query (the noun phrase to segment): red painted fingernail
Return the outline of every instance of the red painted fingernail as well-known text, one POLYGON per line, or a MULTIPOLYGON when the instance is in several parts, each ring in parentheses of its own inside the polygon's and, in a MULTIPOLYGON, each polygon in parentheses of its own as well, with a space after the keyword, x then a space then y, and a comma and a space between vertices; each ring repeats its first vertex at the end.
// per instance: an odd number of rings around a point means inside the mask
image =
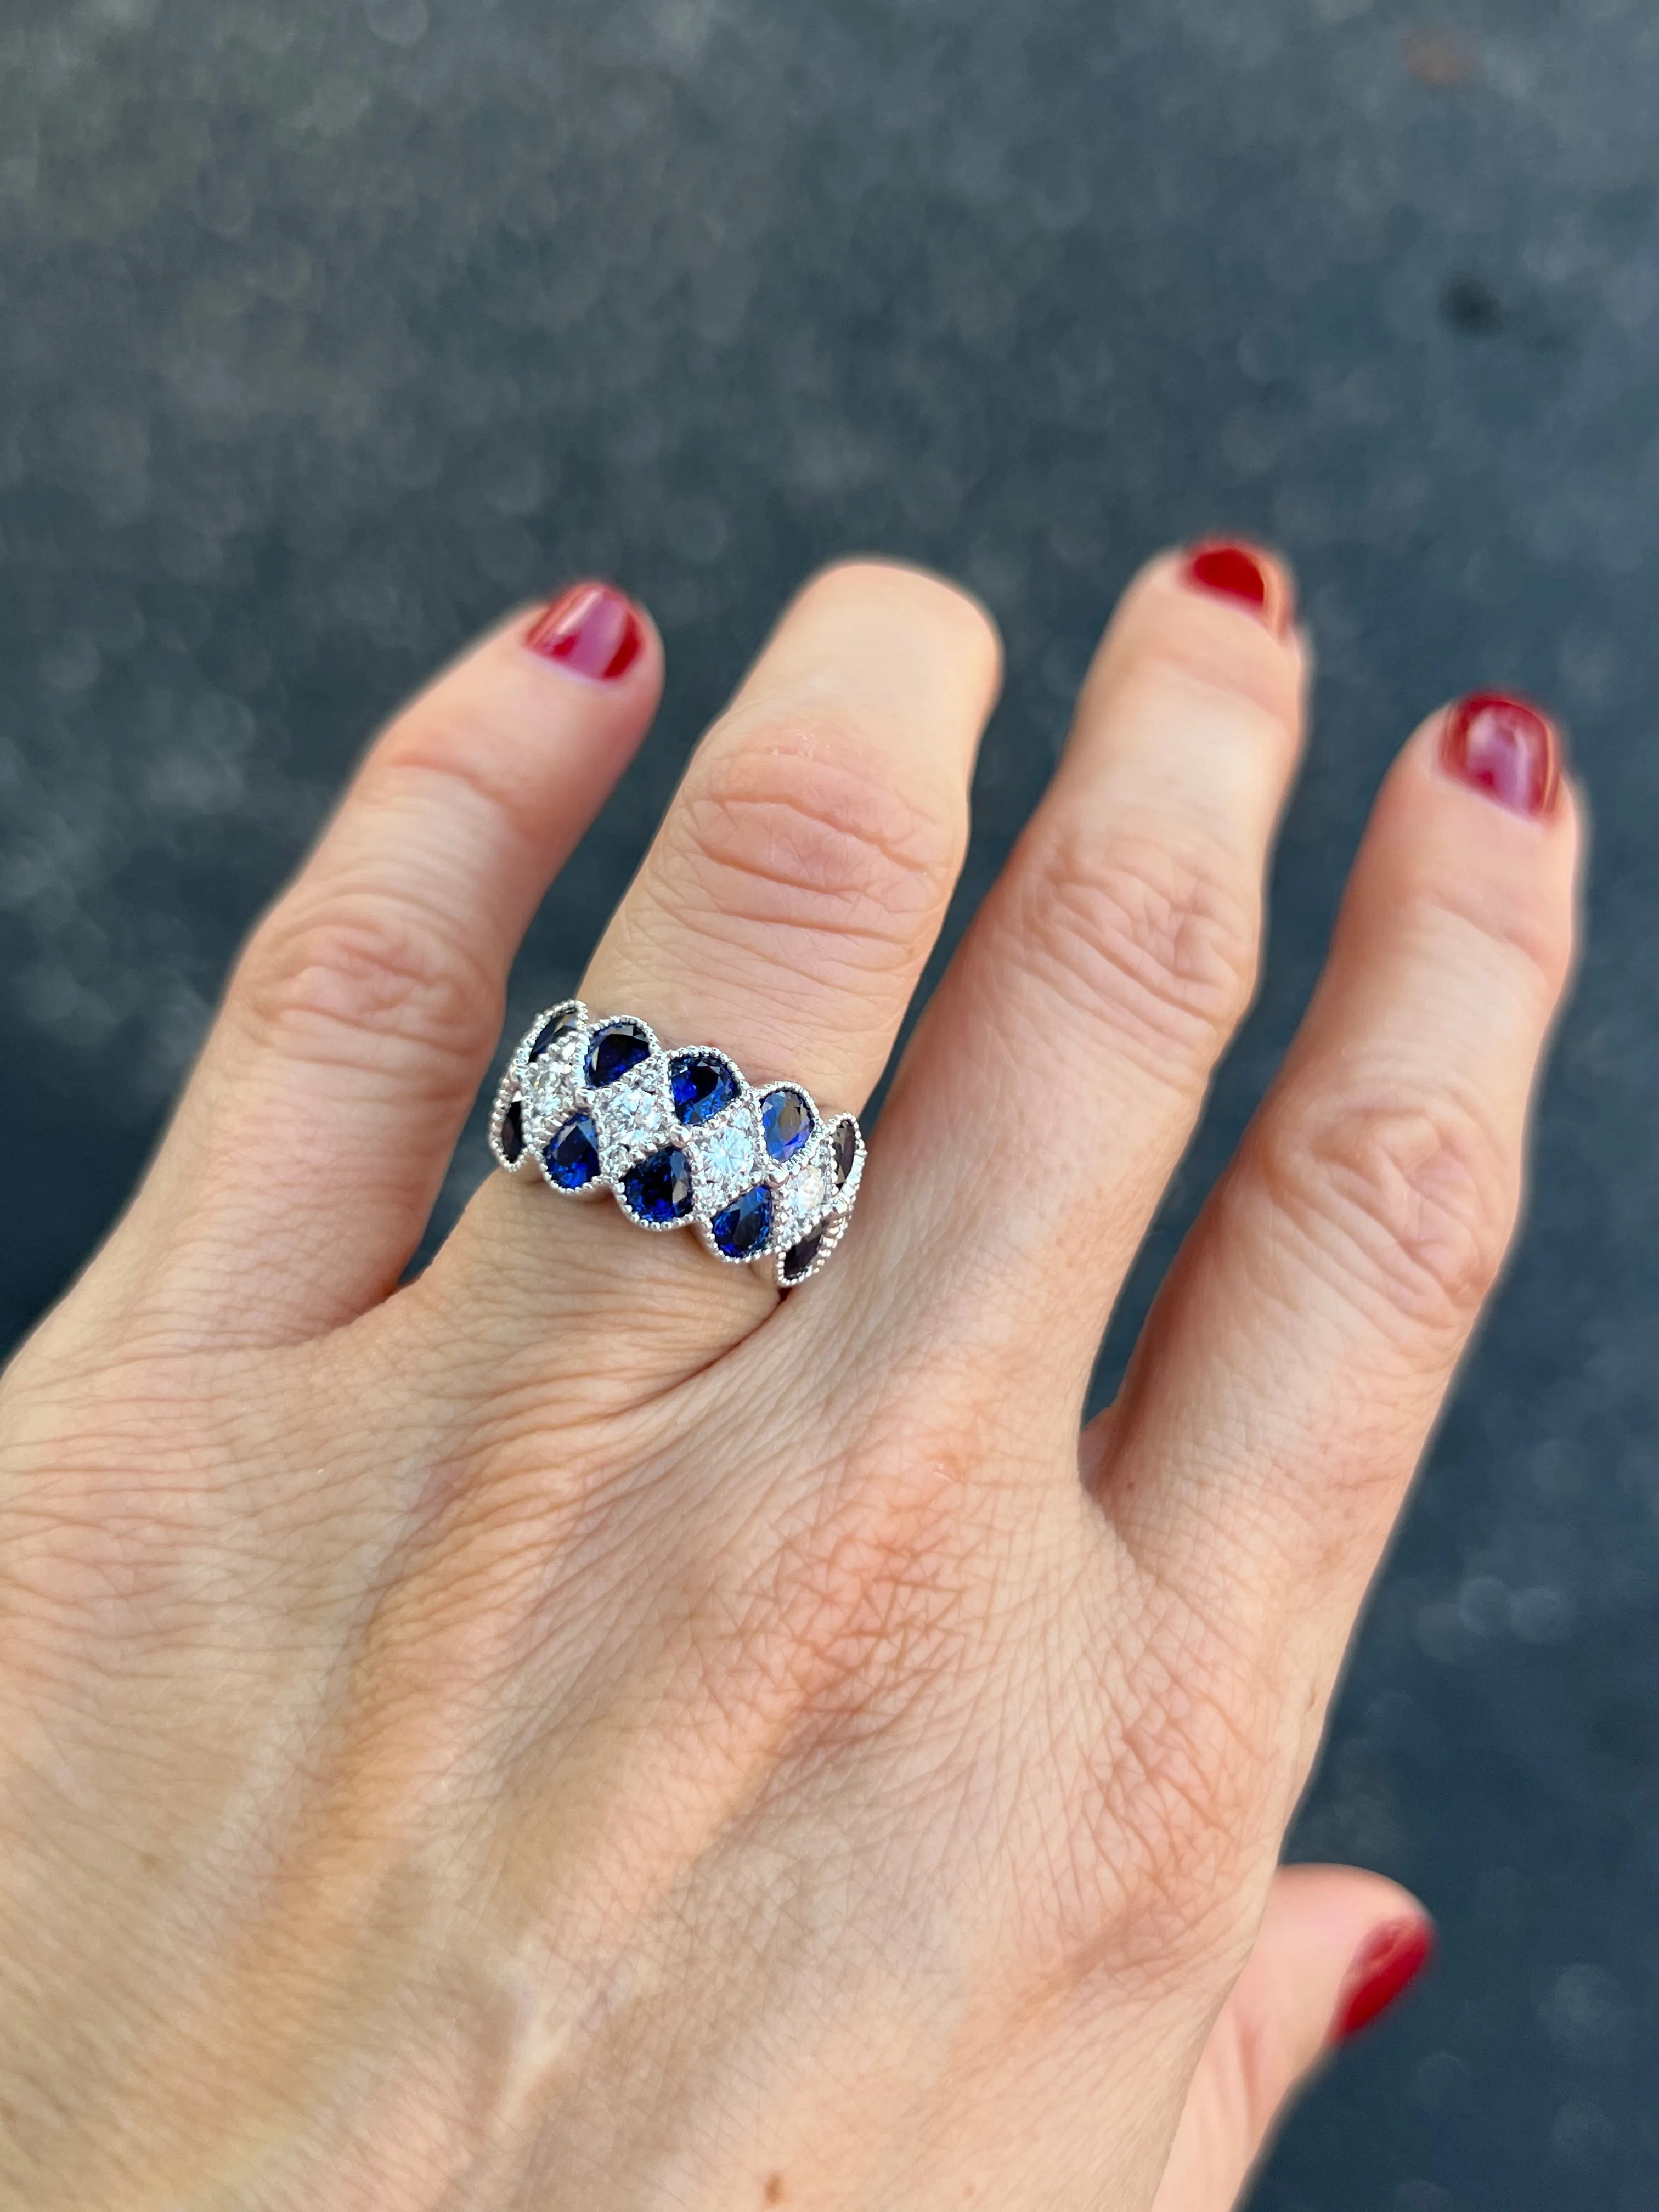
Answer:
POLYGON ((1285 588, 1269 565, 1249 546, 1231 541, 1205 541, 1188 550, 1184 568, 1185 580, 1195 587, 1231 599, 1249 608, 1282 636, 1287 635, 1291 611, 1285 588))
POLYGON ((1330 2032, 1332 2041, 1343 2042, 1354 2036, 1389 2009, 1419 1975, 1434 1954, 1434 1934, 1431 1923, 1421 1918, 1402 1918, 1376 1929, 1357 1953, 1341 1989, 1330 2032))
POLYGON ((1559 785, 1562 743, 1549 718, 1524 700, 1497 693, 1481 693, 1467 697, 1449 711, 1442 735, 1440 757, 1446 772, 1514 811, 1536 819, 1548 814, 1559 785))
POLYGON ((622 593, 604 584, 588 583, 574 586, 550 605, 530 630, 526 641, 534 652, 585 678, 604 681, 618 679, 637 658, 644 641, 642 627, 630 601, 622 593))

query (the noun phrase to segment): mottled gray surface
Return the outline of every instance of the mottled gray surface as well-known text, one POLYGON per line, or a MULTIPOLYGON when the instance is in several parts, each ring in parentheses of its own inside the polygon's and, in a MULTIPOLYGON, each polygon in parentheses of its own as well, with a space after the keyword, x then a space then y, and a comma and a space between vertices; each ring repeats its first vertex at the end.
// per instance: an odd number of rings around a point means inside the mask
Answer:
MULTIPOLYGON (((1659 1534, 1657 1165, 1647 1140, 1659 1058, 1656 581, 1659 580, 1659 21, 1642 0, 893 0, 817 9, 748 0, 9 0, 0 19, 0 1047, 6 1068, 0 1333, 19 1329, 78 1262, 139 1164, 240 930, 295 858, 369 724, 502 604, 574 572, 611 571, 651 600, 669 639, 671 699, 648 754, 549 904, 523 962, 514 1013, 573 977, 696 727, 807 564, 850 545, 890 547, 969 576, 1006 624, 1013 674, 981 772, 970 892, 983 886, 1046 774, 1093 630, 1129 568, 1158 543, 1220 521, 1273 534, 1297 556, 1322 658, 1317 743, 1279 867, 1273 977, 1130 1302, 1134 1310, 1280 1049, 1312 976, 1345 862, 1389 751, 1431 702, 1479 680, 1523 684, 1565 710, 1599 815, 1591 949, 1543 1113, 1532 1223, 1370 1617, 1298 1844, 1379 1864, 1418 1886, 1443 1921, 1444 1963, 1429 1991, 1335 2068, 1288 2134, 1257 2200, 1277 2212, 1650 2212, 1659 2196, 1659 1534)), ((482 1170, 475 1136, 450 1197, 482 1170)))

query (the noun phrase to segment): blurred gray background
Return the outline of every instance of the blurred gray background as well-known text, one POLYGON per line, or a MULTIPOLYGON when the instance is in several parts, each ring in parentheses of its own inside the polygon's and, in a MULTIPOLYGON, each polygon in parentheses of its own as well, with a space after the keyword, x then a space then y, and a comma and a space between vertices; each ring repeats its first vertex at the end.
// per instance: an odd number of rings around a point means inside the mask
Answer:
MULTIPOLYGON (((1423 1993, 1329 2069, 1259 2186, 1259 2212, 1648 2212, 1659 2200, 1659 1260, 1651 1109, 1659 1080, 1659 16, 1632 0, 11 0, 0 17, 0 1338, 21 1331, 82 1260, 140 1165, 240 933, 300 853, 365 734, 415 681, 513 599, 599 571, 647 598, 667 634, 672 684, 659 733, 547 906, 520 964, 514 1018, 573 979, 696 732, 803 570, 846 548, 885 547, 966 575, 1006 627, 1012 680, 985 753, 965 908, 982 889, 1048 772, 1094 632, 1129 570, 1160 544, 1218 526, 1267 534, 1295 556, 1322 659, 1316 741, 1278 868, 1272 975, 1106 1352, 1103 1390, 1177 1234, 1273 1065, 1314 976, 1345 866, 1390 751, 1431 704, 1477 683, 1522 686, 1567 717, 1598 820, 1589 954, 1542 1111, 1530 1224, 1369 1619, 1296 1848, 1360 1858, 1414 1884, 1441 1919, 1444 1958, 1423 1993)), ((451 1179, 450 1209, 483 1170, 475 1129, 451 1179)))

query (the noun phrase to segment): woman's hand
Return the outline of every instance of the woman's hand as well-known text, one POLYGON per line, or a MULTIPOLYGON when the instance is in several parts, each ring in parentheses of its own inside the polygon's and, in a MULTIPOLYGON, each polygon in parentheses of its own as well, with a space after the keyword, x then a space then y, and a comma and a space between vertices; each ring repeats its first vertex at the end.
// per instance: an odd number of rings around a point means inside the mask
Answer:
MULTIPOLYGON (((40 2212, 917 2212, 965 2205, 1223 2212, 1292 2081, 1376 1996, 1352 1962, 1421 1956, 1419 1909, 1370 1875, 1274 1868, 1358 1605, 1515 1219, 1529 1089, 1569 962, 1577 829, 1547 726, 1504 702, 1431 718, 1390 775, 1356 866, 1326 979, 1283 1072, 1165 1287, 1118 1404, 1078 1437, 1097 1341, 1255 975, 1265 860, 1300 745, 1304 660, 1277 569, 1215 554, 1157 562, 1132 586, 1089 676, 1061 768, 922 1022, 881 1120, 854 1227, 825 1277, 780 1305, 757 1274, 495 1175, 426 1274, 397 1289, 499 1033, 507 963, 539 897, 647 726, 662 679, 656 639, 616 596, 592 591, 488 639, 380 738, 303 874, 255 933, 171 1133, 125 1220, 9 1371, 0 1402, 0 2202, 40 2212)), ((797 599, 710 737, 594 958, 582 996, 856 1110, 880 1073, 963 860, 970 762, 999 678, 996 639, 971 600, 911 570, 862 563, 822 574, 797 599)))

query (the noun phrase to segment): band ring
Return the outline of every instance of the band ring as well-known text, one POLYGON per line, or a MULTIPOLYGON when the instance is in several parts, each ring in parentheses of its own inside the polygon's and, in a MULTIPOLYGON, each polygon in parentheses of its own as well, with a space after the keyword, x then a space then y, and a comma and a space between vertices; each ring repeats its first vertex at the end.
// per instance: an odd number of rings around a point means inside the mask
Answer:
POLYGON ((727 1264, 769 1267, 780 1289, 794 1289, 821 1272, 844 1235, 860 1184, 866 1149, 854 1115, 823 1116, 804 1085, 787 1081, 752 1087, 728 1055, 713 1048, 666 1048, 647 1023, 626 1015, 595 1018, 574 999, 545 1011, 526 1033, 504 1073, 491 1116, 489 1139, 497 1164, 514 1175, 533 1164, 554 1190, 581 1199, 610 1191, 630 1221, 653 1232, 692 1225, 709 1250, 727 1264))

